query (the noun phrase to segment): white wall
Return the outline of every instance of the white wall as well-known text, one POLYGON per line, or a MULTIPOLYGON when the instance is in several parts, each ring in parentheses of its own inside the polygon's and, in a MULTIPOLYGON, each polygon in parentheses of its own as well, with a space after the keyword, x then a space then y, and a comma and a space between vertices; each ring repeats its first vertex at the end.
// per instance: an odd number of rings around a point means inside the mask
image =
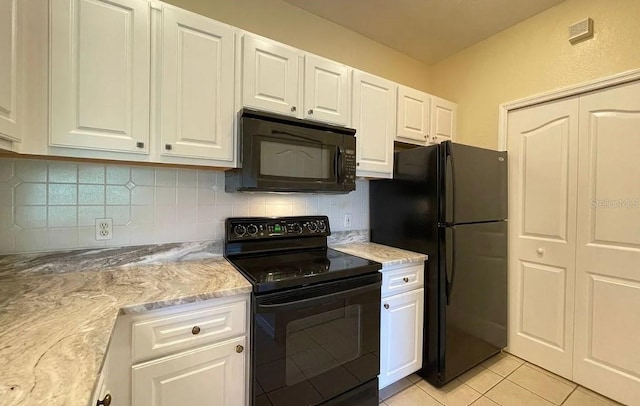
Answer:
POLYGON ((357 190, 346 195, 254 194, 224 192, 224 172, 71 162, 0 158, 0 254, 94 247, 136 245, 218 239, 224 236, 223 226, 225 218, 233 216, 274 216, 316 214, 328 215, 333 231, 342 231, 344 213, 352 213, 352 230, 364 230, 369 228, 368 180, 357 180, 357 190), (95 241, 95 218, 113 218, 113 240, 95 241))

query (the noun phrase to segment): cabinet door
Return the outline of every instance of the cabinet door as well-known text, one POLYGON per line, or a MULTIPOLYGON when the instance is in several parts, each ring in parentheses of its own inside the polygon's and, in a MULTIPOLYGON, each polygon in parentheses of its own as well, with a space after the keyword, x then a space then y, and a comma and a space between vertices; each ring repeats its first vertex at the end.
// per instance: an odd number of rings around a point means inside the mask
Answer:
POLYGON ((402 142, 424 145, 428 142, 428 138, 430 131, 431 97, 426 93, 410 88, 403 86, 399 86, 398 91, 397 120, 397 125, 396 140, 402 142))
POLYGON ((50 145, 59 146, 114 151, 148 153, 149 130, 150 35, 150 3, 143 0, 57 0, 51 4, 50 25, 51 40, 50 87, 50 145))
POLYGON ((134 366, 132 373, 132 406, 165 406, 188 405, 231 406, 245 405, 245 336, 229 341, 134 366))
POLYGON ((574 297, 576 226, 576 200, 578 129, 578 100, 576 98, 528 108, 510 113, 508 119, 509 193, 509 273, 509 351, 516 355, 568 379, 572 379, 574 297))
POLYGON ((594 93, 580 98, 580 132, 578 177, 576 290, 574 380, 624 404, 639 405, 640 401, 640 282, 639 266, 640 262, 640 162, 637 155, 640 148, 640 82, 594 93))
POLYGON ((299 117, 298 107, 299 95, 299 62, 300 54, 294 50, 278 43, 254 37, 246 34, 243 38, 243 77, 242 82, 243 92, 243 105, 299 117))
POLYGON ((304 97, 304 118, 334 123, 345 126, 349 124, 349 81, 348 74, 350 70, 347 66, 312 55, 306 55, 305 60, 304 97))
POLYGON ((391 178, 393 174, 393 143, 395 128, 396 106, 396 97, 397 85, 387 80, 359 71, 354 71, 353 78, 353 125, 357 131, 357 175, 386 178, 391 178))
POLYGON ((234 32, 232 28, 207 18, 183 10, 163 5, 162 44, 161 136, 161 149, 163 155, 208 159, 233 162, 234 32))
POLYGON ((381 360, 379 384, 382 388, 422 368, 424 296, 423 288, 382 299, 381 318, 381 360))
POLYGON ((431 122, 431 126, 430 143, 433 144, 448 140, 454 140, 456 133, 456 126, 457 106, 456 104, 437 97, 432 97, 431 122))
POLYGON ((18 113, 18 77, 19 73, 18 66, 18 37, 19 33, 18 20, 18 0, 0 0, 0 137, 15 141, 20 141, 20 133, 18 113))

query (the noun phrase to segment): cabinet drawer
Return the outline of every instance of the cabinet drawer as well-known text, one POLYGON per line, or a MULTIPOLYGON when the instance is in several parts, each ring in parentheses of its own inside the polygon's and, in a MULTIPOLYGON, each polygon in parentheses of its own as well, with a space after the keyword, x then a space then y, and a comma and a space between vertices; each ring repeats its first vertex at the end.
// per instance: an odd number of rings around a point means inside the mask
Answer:
POLYGON ((424 281, 424 263, 388 270, 382 269, 383 276, 382 287, 382 297, 393 295, 409 291, 423 287, 424 281))
POLYGON ((160 357, 169 354, 229 338, 246 332, 246 300, 204 307, 175 310, 144 320, 134 321, 132 325, 132 354, 134 363, 160 357))

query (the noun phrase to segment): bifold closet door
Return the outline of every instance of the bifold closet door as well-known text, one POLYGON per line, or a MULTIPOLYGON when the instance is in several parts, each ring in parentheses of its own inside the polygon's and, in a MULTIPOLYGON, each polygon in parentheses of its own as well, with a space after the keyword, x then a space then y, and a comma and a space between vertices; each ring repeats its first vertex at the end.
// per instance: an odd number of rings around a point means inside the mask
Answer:
POLYGON ((577 162, 578 142, 578 98, 572 98, 519 110, 508 114, 509 193, 509 351, 566 378, 572 378, 575 256, 577 162))
POLYGON ((574 381, 629 405, 640 405, 640 157, 640 83, 636 82, 580 97, 580 126, 577 246, 574 381))

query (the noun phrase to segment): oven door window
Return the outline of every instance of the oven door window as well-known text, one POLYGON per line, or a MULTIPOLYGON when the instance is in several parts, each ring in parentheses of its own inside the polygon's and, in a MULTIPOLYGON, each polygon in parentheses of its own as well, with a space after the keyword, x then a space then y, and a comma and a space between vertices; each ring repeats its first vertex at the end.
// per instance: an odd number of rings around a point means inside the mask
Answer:
POLYGON ((316 183, 337 183, 336 164, 337 146, 324 144, 319 140, 291 133, 280 133, 274 132, 274 136, 254 136, 254 148, 257 152, 258 160, 258 178, 271 181, 292 181, 316 183))
POLYGON ((262 306, 258 302, 254 322, 254 344, 255 370, 253 386, 255 405, 281 406, 292 405, 315 405, 358 386, 376 377, 379 372, 379 284, 376 289, 366 289, 352 295, 336 298, 336 293, 313 299, 303 305, 299 304, 300 300, 286 300, 296 302, 291 305, 284 303, 262 306))

